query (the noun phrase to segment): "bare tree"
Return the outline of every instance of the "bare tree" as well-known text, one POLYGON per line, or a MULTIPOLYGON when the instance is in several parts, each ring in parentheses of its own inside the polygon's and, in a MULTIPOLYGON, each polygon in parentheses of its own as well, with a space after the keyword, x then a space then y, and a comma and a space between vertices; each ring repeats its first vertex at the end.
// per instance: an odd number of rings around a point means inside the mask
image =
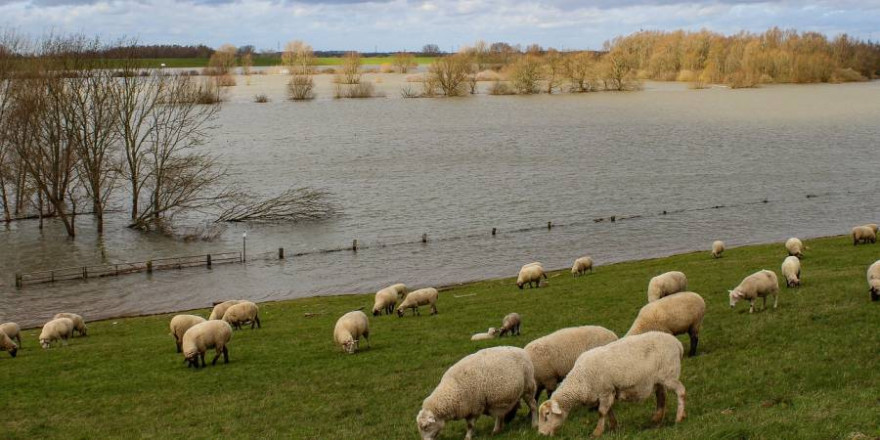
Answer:
POLYGON ((341 76, 337 77, 337 82, 344 84, 356 84, 360 83, 361 75, 361 65, 360 54, 357 52, 347 52, 343 58, 341 70, 342 71, 341 76))
POLYGON ((542 78, 542 68, 540 60, 538 56, 529 54, 521 57, 512 65, 509 76, 513 87, 519 94, 534 94, 539 92, 539 82, 542 78))
POLYGON ((15 57, 23 44, 21 38, 14 33, 8 31, 0 35, 0 202, 3 206, 3 213, 4 221, 8 223, 12 218, 12 213, 15 209, 11 205, 12 194, 17 194, 20 198, 20 193, 15 192, 16 171, 16 163, 17 159, 14 155, 14 146, 11 142, 12 136, 10 132, 13 128, 9 116, 13 103, 14 92, 13 87, 17 84, 14 80, 16 65, 15 57))
POLYGON ((553 48, 547 50, 546 54, 543 56, 544 70, 543 75, 546 87, 546 93, 551 94, 561 86, 565 76, 566 60, 565 56, 553 48))
POLYGON ((315 57, 311 46, 301 41, 297 40, 288 43, 282 56, 282 61, 289 71, 291 75, 291 79, 288 83, 288 95, 289 99, 298 101, 303 100, 309 100, 314 98, 314 84, 313 77, 315 61, 315 57))
POLYGON ((454 55, 446 56, 437 59, 430 65, 428 71, 429 83, 436 86, 444 96, 461 96, 465 94, 465 90, 466 82, 471 71, 471 64, 467 56, 458 54, 454 55))
POLYGON ((239 194, 229 200, 230 204, 221 212, 216 221, 221 222, 275 222, 317 220, 331 217, 336 213, 336 209, 327 199, 329 192, 304 187, 287 190, 277 196, 262 200, 250 194, 245 193, 239 194))
POLYGON ((410 53, 402 52, 398 52, 394 54, 392 63, 394 67, 398 72, 402 74, 406 74, 409 70, 414 61, 414 56, 410 53))
POLYGON ((591 81, 595 76, 596 58, 591 52, 578 52, 567 55, 565 60, 564 71, 569 83, 569 91, 579 93, 593 91, 595 88, 591 81))
POLYGON ((237 51, 234 45, 229 44, 225 44, 216 50, 209 60, 208 66, 205 70, 205 75, 222 76, 231 74, 236 62, 236 55, 237 51))

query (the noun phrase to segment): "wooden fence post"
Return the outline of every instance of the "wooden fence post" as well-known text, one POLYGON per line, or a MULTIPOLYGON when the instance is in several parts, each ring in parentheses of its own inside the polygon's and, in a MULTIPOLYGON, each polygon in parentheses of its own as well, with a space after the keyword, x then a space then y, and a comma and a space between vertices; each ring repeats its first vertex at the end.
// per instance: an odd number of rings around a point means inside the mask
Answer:
POLYGON ((423 233, 422 236, 421 241, 423 244, 428 242, 428 235, 427 233, 423 233))
POLYGON ((83 279, 87 279, 88 277, 87 267, 84 266, 82 269, 83 279))
POLYGON ((21 274, 20 273, 16 273, 15 278, 15 283, 17 288, 21 288, 23 284, 23 279, 21 274))
POLYGON ((356 239, 354 239, 352 243, 352 248, 351 248, 353 252, 357 252, 358 248, 358 240, 356 239))
POLYGON ((212 259, 211 254, 207 254, 207 267, 210 268, 212 267, 212 259))
POLYGON ((278 252, 278 258, 280 259, 284 259, 284 249, 283 247, 279 247, 278 252))
POLYGON ((146 263, 146 267, 147 273, 152 273, 153 271, 153 265, 152 260, 148 260, 146 263))
POLYGON ((497 228, 493 227, 491 233, 492 236, 495 236, 497 231, 497 228))

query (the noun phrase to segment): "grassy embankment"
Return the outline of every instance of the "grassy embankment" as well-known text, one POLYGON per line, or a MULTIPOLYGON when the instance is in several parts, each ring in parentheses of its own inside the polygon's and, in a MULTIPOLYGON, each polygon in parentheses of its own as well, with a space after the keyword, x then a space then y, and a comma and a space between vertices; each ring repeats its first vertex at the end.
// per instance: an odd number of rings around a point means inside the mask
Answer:
MULTIPOLYGON (((143 60, 146 65, 150 67, 159 67, 163 62, 167 68, 199 68, 206 67, 208 62, 208 58, 158 58, 143 60)), ((253 58, 253 65, 259 67, 281 65, 280 58, 276 57, 258 57, 253 58)), ((362 57, 360 62, 364 65, 370 65, 393 64, 393 57, 362 57)), ((332 66, 343 64, 343 59, 339 57, 321 57, 316 59, 317 66, 332 66)), ((436 57, 415 57, 413 62, 420 65, 430 64, 436 57)))
MULTIPOLYGON (((748 314, 746 303, 730 311, 726 293, 745 276, 764 267, 777 271, 785 255, 781 243, 729 249, 722 259, 714 260, 705 252, 597 267, 596 273, 573 279, 567 271, 552 274, 547 288, 519 291, 510 279, 482 281, 440 293, 438 316, 371 318, 373 348, 353 356, 342 355, 332 344, 332 328, 337 317, 345 311, 372 304, 372 296, 356 295, 304 299, 261 305, 263 329, 236 331, 230 346, 231 362, 196 371, 185 367, 168 333, 169 315, 91 322, 89 337, 73 339, 67 347, 40 350, 36 330, 24 331, 25 345, 15 360, 1 352, 0 437, 7 439, 40 438, 274 438, 345 439, 418 438, 414 420, 422 399, 430 393, 447 367, 474 350, 496 345, 522 345, 557 328, 582 324, 599 324, 623 335, 644 302, 648 278, 668 270, 682 270, 688 275, 691 289, 705 296, 708 306, 698 357, 684 359, 682 379, 688 390, 688 417, 682 424, 673 425, 675 399, 671 397, 665 425, 655 430, 648 425, 654 398, 644 403, 618 403, 615 409, 622 427, 604 438, 851 439, 879 436, 880 376, 878 369, 880 303, 869 303, 864 271, 878 256, 878 245, 853 247, 846 237, 808 240, 801 289, 782 289, 779 308, 748 314), (517 310, 524 319, 522 336, 475 343, 469 341, 470 334, 499 324, 503 314, 517 310), (306 312, 321 314, 307 319, 306 312)), ((596 422, 595 412, 575 411, 558 438, 570 439, 587 437, 596 422)), ((520 416, 498 439, 536 439, 540 436, 527 425, 522 408, 520 416)), ((464 421, 448 423, 441 439, 461 439, 465 433, 464 421)), ((493 422, 487 416, 478 420, 478 438, 488 438, 493 422)), ((231 291, 216 296, 239 296, 231 291)))

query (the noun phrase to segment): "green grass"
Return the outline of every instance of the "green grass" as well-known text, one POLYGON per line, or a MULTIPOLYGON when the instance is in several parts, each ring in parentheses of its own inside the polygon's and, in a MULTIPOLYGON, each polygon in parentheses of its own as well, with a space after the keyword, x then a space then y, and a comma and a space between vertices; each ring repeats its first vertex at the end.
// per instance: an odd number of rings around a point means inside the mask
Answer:
MULTIPOLYGON (((207 66, 208 58, 156 58, 152 59, 144 59, 143 62, 148 67, 160 67, 163 62, 167 68, 202 68, 207 66)), ((253 65, 258 67, 265 66, 276 66, 281 64, 279 57, 260 57, 258 56, 253 58, 253 65)), ((362 57, 360 62, 364 65, 370 65, 393 64, 393 57, 362 57)), ((319 66, 327 66, 342 65, 343 59, 339 57, 318 57, 316 63, 319 66)), ((422 65, 432 63, 436 57, 415 57, 413 62, 422 65)))
MULTIPOLYGON (((230 346, 231 362, 196 371, 185 367, 168 332, 169 315, 91 322, 89 337, 73 339, 68 346, 43 350, 37 345, 38 330, 24 331, 25 345, 15 360, 0 352, 0 438, 261 438, 350 439, 417 438, 415 415, 445 370, 463 356, 492 345, 521 345, 564 326, 599 324, 623 335, 644 302, 648 278, 667 270, 683 270, 688 276, 691 289, 703 295, 708 305, 698 357, 684 359, 682 378, 688 392, 688 419, 677 425, 673 423, 675 399, 670 397, 666 422, 659 430, 648 426, 654 398, 642 403, 619 403, 614 407, 622 427, 604 438, 725 439, 846 439, 880 435, 880 375, 878 369, 880 304, 869 302, 864 270, 878 257, 878 246, 852 246, 845 236, 805 241, 808 247, 803 264, 803 286, 799 289, 782 289, 779 308, 749 314, 745 303, 730 311, 726 293, 745 276, 764 267, 778 271, 785 254, 781 243, 728 249, 723 258, 713 261, 708 251, 598 267, 596 273, 573 279, 566 271, 552 274, 547 288, 519 291, 510 279, 484 281, 441 292, 438 316, 371 318, 372 348, 353 356, 344 355, 332 344, 332 328, 337 317, 348 310, 372 305, 372 296, 358 295, 313 298, 260 305, 264 329, 236 331, 230 346), (513 310, 523 315, 522 336, 474 343, 468 340, 471 334, 499 324, 502 316, 513 310), (306 319, 306 312, 321 314, 306 319)), ((586 438, 595 426, 596 412, 574 411, 557 438, 586 438)), ((538 439, 538 433, 529 427, 522 408, 520 416, 497 439, 538 439)), ((464 421, 449 422, 440 438, 461 439, 465 432, 464 421)), ((478 438, 489 438, 493 421, 483 416, 476 425, 478 438)))

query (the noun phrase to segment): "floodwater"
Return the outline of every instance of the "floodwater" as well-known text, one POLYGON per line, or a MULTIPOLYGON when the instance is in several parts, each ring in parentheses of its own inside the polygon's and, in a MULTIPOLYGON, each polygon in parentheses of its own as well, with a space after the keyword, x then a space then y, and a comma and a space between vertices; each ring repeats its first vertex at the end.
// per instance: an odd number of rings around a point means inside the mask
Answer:
POLYGON ((284 99, 286 78, 280 74, 239 77, 219 115, 210 148, 234 174, 231 182, 266 196, 304 184, 330 191, 343 216, 314 224, 231 225, 217 241, 185 243, 125 229, 125 214, 110 217, 105 237, 98 239, 88 218, 78 220, 80 235, 74 240, 65 239, 63 227, 51 221, 41 233, 33 221, 17 222, 0 232, 0 320, 35 326, 59 311, 80 312, 87 320, 206 307, 217 299, 242 298, 265 301, 327 294, 369 292, 398 281, 416 288, 515 275, 520 265, 537 259, 550 268, 568 267, 577 256, 590 255, 600 264, 707 249, 713 240, 722 239, 730 246, 847 233, 852 225, 880 222, 880 199, 877 194, 880 106, 880 83, 767 87, 751 90, 689 90, 682 84, 647 83, 643 92, 528 97, 479 95, 460 99, 402 99, 399 92, 407 84, 402 75, 367 75, 385 99, 335 100, 328 74, 320 77, 314 102, 294 103, 284 99), (240 250, 246 230, 248 264, 233 264, 14 288, 14 273, 62 267, 240 250), (362 245, 360 252, 319 252, 349 246, 355 237, 362 245), (305 253, 280 261, 272 257, 282 246, 288 255, 305 253), (252 102, 258 92, 270 95, 267 105, 252 102), (593 221, 614 215, 618 221, 593 221))

